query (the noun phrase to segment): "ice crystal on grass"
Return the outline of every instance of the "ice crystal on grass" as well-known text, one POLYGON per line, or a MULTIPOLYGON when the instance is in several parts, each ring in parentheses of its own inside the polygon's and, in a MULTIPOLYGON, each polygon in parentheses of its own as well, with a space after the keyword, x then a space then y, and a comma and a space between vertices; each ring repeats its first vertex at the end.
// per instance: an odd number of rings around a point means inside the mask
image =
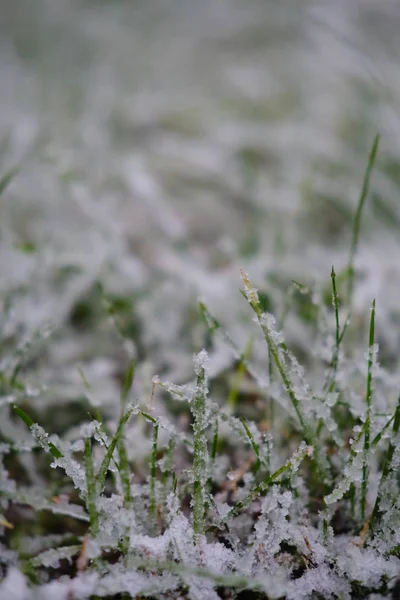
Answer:
POLYGON ((329 294, 299 284, 275 317, 268 305, 283 295, 257 290, 243 271, 244 295, 257 323, 257 331, 250 319, 224 327, 202 302, 199 308, 203 316, 190 347, 207 347, 192 356, 190 373, 184 367, 175 380, 167 363, 156 365, 165 376, 151 376, 149 363, 135 365, 132 347, 114 379, 121 387, 102 415, 92 387, 84 409, 52 433, 52 419, 45 416, 47 404, 27 394, 22 374, 2 378, 7 394, 17 387, 12 401, 2 404, 1 482, 0 531, 18 550, 0 553, 0 567, 5 576, 0 586, 0 599, 14 587, 20 600, 119 597, 183 598, 189 600, 215 600, 244 593, 263 598, 347 600, 377 596, 390 597, 400 570, 400 514, 398 471, 400 463, 400 401, 396 404, 399 380, 386 365, 379 366, 375 331, 375 307, 366 322, 344 324, 339 277, 332 268, 333 303, 329 294), (24 521, 27 512, 49 513, 68 530, 57 536, 44 517, 40 539, 24 544, 13 532, 13 525, 24 521), (301 344, 291 350, 291 328, 308 337, 308 353, 301 344), (140 390, 140 400, 127 401, 140 390), (244 326, 246 336, 236 335, 244 326), (58 569, 65 569, 65 575, 58 577, 58 569), (27 431, 35 441, 27 442, 27 431))
POLYGON ((54 468, 61 467, 65 472, 74 484, 75 487, 85 496, 87 491, 87 487, 85 473, 83 468, 81 464, 76 460, 71 457, 62 457, 54 460, 50 465, 54 468))
POLYGON ((261 325, 266 327, 271 333, 271 337, 274 344, 278 347, 285 342, 283 333, 276 328, 276 321, 275 316, 269 313, 262 313, 260 320, 261 325))
POLYGON ((351 600, 351 587, 350 583, 344 580, 326 565, 322 565, 307 571, 298 579, 288 584, 288 589, 287 596, 288 600, 307 600, 317 595, 325 600, 334 600, 337 598, 343 598, 343 600, 351 600))
POLYGON ((49 435, 42 427, 37 424, 32 424, 31 429, 33 435, 36 439, 40 445, 46 452, 50 452, 50 448, 48 439, 49 435))

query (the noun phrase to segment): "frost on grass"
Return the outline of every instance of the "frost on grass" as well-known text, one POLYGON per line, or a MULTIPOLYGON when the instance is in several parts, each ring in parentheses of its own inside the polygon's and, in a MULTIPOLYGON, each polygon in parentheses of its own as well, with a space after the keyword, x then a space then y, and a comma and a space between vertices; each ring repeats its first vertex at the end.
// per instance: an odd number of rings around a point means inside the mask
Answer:
MULTIPOLYGON (((221 590, 248 590, 264 599, 311 600, 315 599, 352 600, 356 594, 390 596, 399 574, 400 516, 398 473, 400 462, 400 408, 396 408, 398 380, 378 364, 378 349, 372 341, 354 354, 344 345, 336 365, 337 336, 332 335, 327 307, 321 307, 318 335, 329 337, 327 356, 314 355, 304 367, 287 344, 274 316, 258 309, 259 295, 244 275, 248 287, 247 301, 254 304, 260 335, 257 353, 264 347, 264 358, 245 355, 207 312, 207 325, 232 349, 237 362, 233 380, 212 367, 213 350, 202 350, 192 357, 192 376, 173 384, 157 376, 144 386, 152 396, 130 403, 120 402, 111 418, 86 421, 58 436, 50 433, 17 407, 18 415, 28 424, 37 446, 44 450, 57 477, 63 472, 56 497, 43 486, 14 481, 6 465, 13 450, 12 442, 2 444, 2 491, 0 528, 12 527, 7 509, 21 505, 67 517, 88 527, 84 537, 75 535, 73 544, 65 545, 65 537, 42 536, 42 543, 30 544, 2 558, 1 599, 12 584, 23 599, 70 598, 112 597, 121 594, 197 600, 221 598, 221 590), (236 405, 229 405, 230 381, 237 382, 238 373, 248 386, 241 388, 236 405), (67 563, 69 572, 59 580, 48 573, 67 563), (34 584, 22 574, 33 570, 41 574, 34 584), (268 386, 259 374, 263 360, 268 386)), ((25 444, 19 451, 29 456, 33 445, 25 444)))

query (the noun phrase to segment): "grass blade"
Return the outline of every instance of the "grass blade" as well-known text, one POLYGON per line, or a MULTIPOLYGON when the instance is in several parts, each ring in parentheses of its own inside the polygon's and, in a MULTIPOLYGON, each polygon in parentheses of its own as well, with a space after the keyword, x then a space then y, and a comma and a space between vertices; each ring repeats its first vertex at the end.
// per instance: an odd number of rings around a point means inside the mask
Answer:
POLYGON ((98 531, 98 516, 96 503, 97 497, 97 491, 92 452, 92 443, 90 438, 85 438, 84 443, 84 451, 85 465, 87 488, 87 507, 90 518, 90 528, 93 536, 97 535, 98 531))
POLYGON ((124 505, 127 509, 131 508, 133 503, 133 499, 131 489, 131 472, 125 442, 125 438, 122 432, 118 442, 119 466, 119 475, 120 475, 124 498, 124 505))
POLYGON ((367 381, 366 402, 367 408, 366 413, 364 439, 364 447, 363 468, 361 492, 361 520, 365 521, 366 502, 368 487, 369 470, 368 465, 370 446, 371 411, 372 407, 372 393, 373 375, 372 371, 374 362, 374 341, 375 319, 375 299, 372 304, 370 321, 369 336, 368 370, 367 381))
POLYGON ((214 462, 217 454, 218 446, 219 426, 219 421, 217 417, 216 421, 214 434, 213 438, 212 447, 211 458, 213 464, 214 462))
POLYGON ((204 534, 204 524, 206 501, 207 465, 207 440, 206 431, 207 427, 206 414, 206 405, 207 385, 203 351, 196 358, 195 368, 197 376, 197 382, 194 397, 190 405, 194 420, 193 427, 194 436, 193 455, 193 474, 194 478, 193 499, 193 518, 194 542, 196 543, 198 536, 204 534))
MULTIPOLYGON (((124 506, 127 508, 132 508, 133 500, 131 489, 131 475, 127 451, 125 441, 125 427, 123 423, 121 427, 120 434, 117 445, 119 458, 119 471, 124 498, 124 506)), ((135 364, 133 360, 131 360, 128 365, 123 382, 121 393, 121 400, 122 412, 124 411, 127 399, 132 388, 134 376, 135 364)))
POLYGON ((288 473, 297 469, 300 463, 306 456, 310 456, 312 451, 310 447, 305 445, 301 448, 281 467, 273 473, 265 480, 259 484, 242 500, 235 505, 225 517, 224 522, 237 515, 245 508, 254 501, 285 473, 288 473))
POLYGON ((396 415, 396 413, 394 413, 381 430, 375 437, 372 441, 371 444, 371 448, 375 448, 378 444, 382 438, 384 434, 390 426, 394 420, 396 415))
POLYGON ((352 239, 348 263, 348 293, 347 293, 349 305, 351 306, 352 302, 354 279, 354 262, 358 246, 361 224, 361 219, 363 210, 368 193, 372 171, 375 163, 379 145, 380 136, 377 134, 374 139, 370 152, 367 166, 363 180, 362 188, 354 220, 353 226, 352 239))
POLYGON ((99 489, 99 494, 101 495, 103 491, 105 483, 106 475, 116 447, 119 441, 123 435, 124 427, 135 410, 135 407, 131 407, 128 411, 121 416, 116 432, 109 446, 101 464, 97 478, 99 489))
POLYGON ((261 465, 260 456, 260 450, 259 445, 255 442, 254 437, 251 432, 244 419, 244 418, 240 417, 241 422, 252 447, 257 457, 257 461, 254 470, 255 475, 259 469, 261 465))
MULTIPOLYGON (((21 408, 14 404, 12 406, 14 411, 25 424, 31 429, 36 424, 28 414, 21 408)), ((48 448, 53 457, 56 459, 62 458, 63 456, 62 452, 50 441, 48 443, 48 448)))
POLYGON ((263 315, 256 290, 253 287, 244 271, 241 271, 242 279, 245 286, 244 296, 254 311, 256 315, 273 360, 282 379, 284 388, 287 392, 297 415, 302 428, 306 443, 315 448, 314 457, 318 470, 322 475, 326 476, 326 470, 320 458, 321 454, 318 448, 318 441, 311 425, 304 414, 300 401, 297 395, 289 373, 282 359, 280 350, 286 349, 276 343, 267 325, 263 319, 263 315))
POLYGON ((153 442, 151 458, 150 486, 149 495, 149 510, 150 516, 154 519, 156 516, 156 491, 155 493, 156 485, 157 459, 157 454, 158 450, 157 446, 158 442, 158 438, 159 424, 156 422, 154 426, 153 435, 153 442))

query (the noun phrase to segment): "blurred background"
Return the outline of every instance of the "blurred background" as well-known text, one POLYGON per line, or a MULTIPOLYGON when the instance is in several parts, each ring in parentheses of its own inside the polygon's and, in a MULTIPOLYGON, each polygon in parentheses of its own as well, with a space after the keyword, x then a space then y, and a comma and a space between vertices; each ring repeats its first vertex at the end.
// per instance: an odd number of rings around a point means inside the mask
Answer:
MULTIPOLYGON (((270 310, 278 312, 291 278, 306 283, 328 281, 332 263, 339 272, 347 263, 353 219, 372 142, 377 131, 383 137, 363 224, 362 242, 357 260, 356 310, 364 311, 376 295, 381 329, 389 346, 398 347, 399 337, 392 325, 399 321, 398 294, 400 279, 399 227, 400 53, 400 6, 397 0, 77 0, 1 0, 0 39, 0 175, 19 169, 0 197, 0 291, 4 305, 4 336, 18 344, 50 325, 54 333, 50 349, 35 357, 34 380, 48 381, 66 399, 74 397, 82 386, 75 365, 82 364, 102 403, 112 398, 118 372, 130 352, 140 361, 139 386, 158 371, 179 382, 191 374, 191 356, 206 343, 196 304, 200 296, 229 329, 242 348, 248 342, 249 311, 239 293, 241 267, 246 269, 257 287, 268 289, 272 280, 282 295, 268 297, 270 310), (109 313, 117 313, 124 342, 104 322, 100 297, 107 298, 109 313)), ((305 352, 310 343, 299 318, 288 322, 288 338, 305 352)), ((212 364, 217 371, 228 359, 221 352, 212 364)))

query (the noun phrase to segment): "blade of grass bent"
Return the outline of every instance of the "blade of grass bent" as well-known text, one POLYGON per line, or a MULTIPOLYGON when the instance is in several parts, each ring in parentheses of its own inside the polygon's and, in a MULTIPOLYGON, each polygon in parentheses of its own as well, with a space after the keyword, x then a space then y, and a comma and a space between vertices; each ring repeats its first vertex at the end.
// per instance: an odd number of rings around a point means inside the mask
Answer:
POLYGON ((231 518, 237 516, 241 510, 245 508, 254 501, 276 481, 283 475, 293 469, 295 461, 303 460, 305 457, 310 455, 310 447, 306 447, 302 450, 300 458, 295 459, 293 457, 277 470, 273 473, 265 480, 261 482, 242 500, 237 503, 229 512, 224 519, 224 523, 231 518))
POLYGON ((322 475, 326 476, 326 470, 321 459, 322 454, 320 450, 317 438, 311 425, 305 417, 301 403, 295 391, 291 378, 280 357, 279 348, 273 339, 268 327, 263 321, 262 317, 263 315, 256 290, 251 284, 246 274, 242 269, 241 273, 242 279, 245 286, 244 296, 254 311, 275 364, 284 384, 284 388, 287 392, 300 422, 305 440, 309 445, 314 447, 314 459, 319 471, 322 475))
MULTIPOLYGON (((21 408, 13 403, 12 407, 14 411, 25 424, 31 429, 32 426, 36 424, 30 416, 21 408)), ((53 457, 56 459, 62 458, 63 456, 62 452, 50 441, 48 443, 49 450, 53 457)))

